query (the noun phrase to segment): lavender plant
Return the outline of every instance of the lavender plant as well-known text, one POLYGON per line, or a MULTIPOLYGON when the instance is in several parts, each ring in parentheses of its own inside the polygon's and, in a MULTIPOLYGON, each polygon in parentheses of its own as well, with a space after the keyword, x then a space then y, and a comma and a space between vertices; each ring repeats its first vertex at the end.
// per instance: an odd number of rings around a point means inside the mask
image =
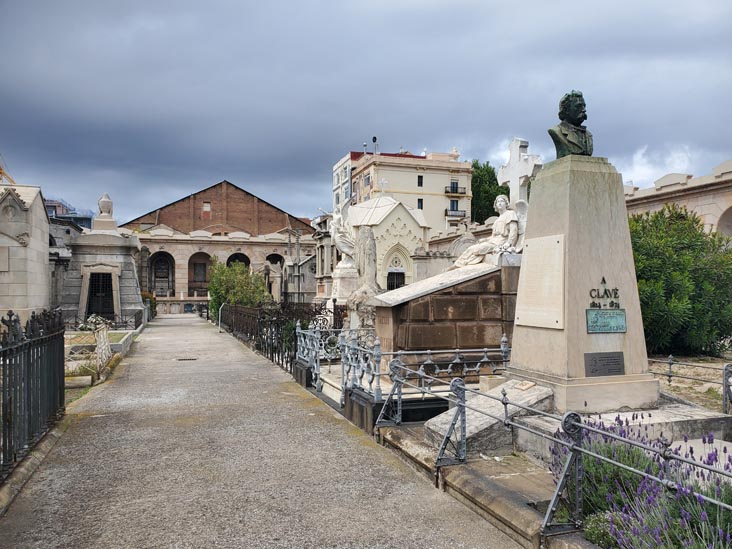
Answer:
MULTIPOLYGON (((662 480, 671 481, 671 490, 658 481, 620 468, 597 458, 585 455, 582 487, 584 513, 592 516, 592 526, 588 534, 595 538, 595 532, 605 532, 600 523, 606 519, 609 523, 609 531, 614 541, 609 544, 606 534, 591 540, 605 547, 638 548, 677 547, 732 548, 732 511, 705 501, 701 496, 706 496, 730 505, 732 501, 732 481, 720 471, 732 472, 732 456, 725 447, 719 453, 711 433, 703 437, 704 455, 695 456, 693 447, 684 436, 684 443, 671 448, 666 441, 649 438, 647 425, 643 424, 645 414, 635 414, 631 420, 622 421, 619 417, 607 425, 602 419, 584 421, 587 425, 658 449, 662 455, 616 441, 606 435, 586 431, 582 446, 592 452, 631 467, 662 480), (712 472, 672 459, 664 458, 662 453, 668 446, 668 452, 716 468, 720 473, 712 472)), ((557 480, 569 451, 565 445, 554 445, 552 469, 557 480)))

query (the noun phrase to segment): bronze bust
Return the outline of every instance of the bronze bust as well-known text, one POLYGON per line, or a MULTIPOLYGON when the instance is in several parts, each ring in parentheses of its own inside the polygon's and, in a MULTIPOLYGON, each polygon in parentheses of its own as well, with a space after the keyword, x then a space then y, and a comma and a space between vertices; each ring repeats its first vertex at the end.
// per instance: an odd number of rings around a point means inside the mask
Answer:
POLYGON ((563 96, 559 105, 559 117, 561 121, 558 125, 548 130, 556 148, 557 159, 573 154, 591 156, 593 151, 593 145, 592 134, 582 124, 587 118, 585 101, 581 92, 573 90, 563 96))

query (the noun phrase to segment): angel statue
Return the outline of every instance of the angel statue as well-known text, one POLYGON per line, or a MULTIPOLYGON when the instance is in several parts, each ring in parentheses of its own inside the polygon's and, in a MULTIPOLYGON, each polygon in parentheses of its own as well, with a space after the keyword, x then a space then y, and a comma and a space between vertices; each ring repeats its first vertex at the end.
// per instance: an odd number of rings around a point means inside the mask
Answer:
POLYGON ((344 214, 347 214, 347 204, 342 208, 334 211, 331 226, 331 232, 335 246, 342 255, 342 258, 338 265, 342 267, 355 267, 354 254, 355 256, 355 241, 351 233, 350 229, 346 224, 344 220, 344 214))
POLYGON ((448 270, 459 268, 468 265, 473 265, 488 262, 502 253, 519 253, 523 246, 523 236, 526 224, 526 215, 528 204, 523 199, 516 202, 516 211, 510 207, 509 198, 505 195, 498 195, 494 202, 494 209, 500 214, 493 224, 491 236, 482 239, 475 244, 466 249, 448 270))

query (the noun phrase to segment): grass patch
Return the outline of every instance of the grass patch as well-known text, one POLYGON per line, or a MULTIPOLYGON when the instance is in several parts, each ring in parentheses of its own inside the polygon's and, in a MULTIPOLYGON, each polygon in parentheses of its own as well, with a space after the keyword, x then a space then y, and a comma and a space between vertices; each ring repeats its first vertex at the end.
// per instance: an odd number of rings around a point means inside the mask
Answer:
POLYGON ((92 387, 88 387, 72 389, 65 389, 65 401, 66 405, 68 405, 84 396, 89 392, 92 387))
MULTIPOLYGON (((93 332, 83 332, 79 333, 73 333, 65 335, 66 345, 72 345, 95 344, 95 340, 93 332)), ((110 331, 108 335, 110 343, 120 343, 125 336, 131 332, 121 331, 110 331)))

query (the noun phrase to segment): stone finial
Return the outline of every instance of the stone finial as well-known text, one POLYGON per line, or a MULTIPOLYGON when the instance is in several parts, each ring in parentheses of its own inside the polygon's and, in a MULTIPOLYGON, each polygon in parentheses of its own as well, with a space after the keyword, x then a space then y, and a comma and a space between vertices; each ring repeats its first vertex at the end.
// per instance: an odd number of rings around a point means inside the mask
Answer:
POLYGON ((104 193, 98 202, 99 212, 92 220, 92 232, 97 231, 111 232, 118 233, 118 227, 112 215, 113 209, 113 204, 111 199, 107 193, 104 193))
POLYGON ((105 192, 100 198, 98 202, 99 212, 100 216, 111 217, 113 210, 113 203, 109 195, 105 192))

